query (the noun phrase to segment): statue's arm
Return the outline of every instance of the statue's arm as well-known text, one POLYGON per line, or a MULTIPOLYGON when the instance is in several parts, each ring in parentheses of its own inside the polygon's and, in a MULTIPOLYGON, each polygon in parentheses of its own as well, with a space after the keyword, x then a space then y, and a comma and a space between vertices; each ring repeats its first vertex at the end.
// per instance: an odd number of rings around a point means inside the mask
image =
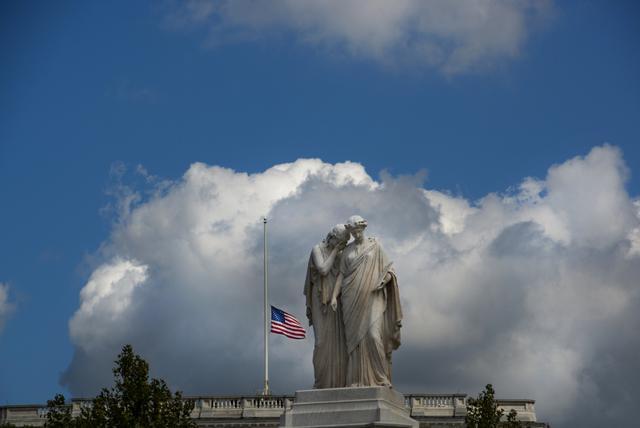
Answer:
POLYGON ((343 282, 343 277, 342 272, 340 272, 337 277, 332 296, 331 302, 331 306, 334 311, 338 310, 337 309, 337 299, 340 294, 342 282, 343 282))
MULTIPOLYGON (((393 266, 392 268, 392 263, 389 263, 389 267, 381 281, 377 286, 377 289, 381 289, 385 287, 392 279, 393 275, 395 275, 395 272, 393 266)), ((377 244, 382 255, 382 259, 384 260, 388 260, 381 245, 378 241, 377 244)))
POLYGON ((392 270, 394 269, 388 269, 381 281, 377 285, 375 289, 376 290, 381 290, 385 288, 390 282, 395 274, 396 273, 392 270))
POLYGON ((324 260, 319 246, 315 245, 312 251, 313 262, 315 266, 319 272, 322 276, 326 276, 329 272, 334 262, 336 255, 338 251, 338 247, 334 247, 329 256, 326 260, 324 260))

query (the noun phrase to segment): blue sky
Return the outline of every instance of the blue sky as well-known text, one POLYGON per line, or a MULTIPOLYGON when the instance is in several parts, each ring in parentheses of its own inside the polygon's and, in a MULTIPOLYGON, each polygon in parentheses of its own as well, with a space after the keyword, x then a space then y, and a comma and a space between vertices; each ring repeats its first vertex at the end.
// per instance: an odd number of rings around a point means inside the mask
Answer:
POLYGON ((586 156, 593 147, 608 143, 619 148, 631 175, 625 185, 630 196, 640 195, 640 51, 639 9, 636 2, 585 1, 557 3, 528 26, 516 54, 492 57, 489 66, 470 65, 453 74, 418 62, 392 65, 328 45, 305 42, 290 27, 274 35, 267 31, 212 46, 208 23, 170 25, 176 4, 157 2, 24 2, 2 2, 0 14, 0 201, 0 283, 7 284, 11 311, 0 334, 0 403, 43 402, 57 392, 70 392, 58 382, 75 353, 67 325, 79 305, 79 294, 99 260, 98 250, 114 230, 114 216, 104 209, 112 200, 113 166, 122 163, 132 172, 139 164, 155 176, 177 181, 195 161, 250 173, 261 173, 274 165, 302 158, 319 158, 330 164, 349 160, 362 164, 374 180, 383 169, 395 176, 427 171, 426 187, 474 202, 492 192, 503 193, 530 176, 544 179, 549 167, 577 156, 586 156))

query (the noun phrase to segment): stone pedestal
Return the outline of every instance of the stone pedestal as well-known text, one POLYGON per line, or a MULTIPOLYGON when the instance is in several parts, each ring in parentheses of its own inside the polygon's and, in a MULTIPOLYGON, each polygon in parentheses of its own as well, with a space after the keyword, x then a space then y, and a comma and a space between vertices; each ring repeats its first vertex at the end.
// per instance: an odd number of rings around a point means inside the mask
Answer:
POLYGON ((286 409, 280 420, 280 426, 284 428, 330 428, 342 427, 359 428, 369 427, 384 428, 419 428, 419 423, 411 418, 405 404, 404 396, 392 388, 384 387, 360 387, 356 388, 343 388, 308 390, 297 391, 294 402, 290 409, 286 409))

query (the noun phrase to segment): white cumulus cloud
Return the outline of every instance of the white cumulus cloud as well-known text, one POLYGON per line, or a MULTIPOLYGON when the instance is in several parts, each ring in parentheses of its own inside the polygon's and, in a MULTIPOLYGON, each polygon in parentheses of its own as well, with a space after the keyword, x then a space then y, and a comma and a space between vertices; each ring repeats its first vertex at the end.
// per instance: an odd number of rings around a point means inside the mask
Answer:
POLYGON ((175 27, 205 26, 209 32, 209 43, 216 44, 243 41, 253 41, 274 35, 291 34, 302 44, 319 48, 328 52, 373 60, 388 66, 418 65, 436 68, 447 74, 455 74, 493 65, 497 62, 518 56, 536 20, 549 14, 552 1, 540 0, 392 0, 319 0, 315 1, 281 0, 256 1, 250 0, 192 0, 173 4, 168 15, 169 23, 175 27))
MULTIPOLYGON (((394 355, 394 383, 403 392, 463 391, 474 394, 490 381, 501 395, 536 398, 538 415, 556 426, 602 426, 628 420, 640 382, 639 306, 640 302, 639 202, 626 193, 625 180, 629 173, 619 149, 606 145, 549 168, 546 177, 525 179, 510 192, 488 194, 477 202, 425 187, 420 176, 371 178, 360 163, 328 164, 316 159, 302 159, 252 174, 195 162, 178 181, 162 183, 162 189, 141 189, 127 210, 120 210, 111 234, 98 251, 98 264, 81 293, 81 303, 69 326, 76 353, 62 379, 75 395, 91 395, 109 383, 111 362, 123 343, 130 343, 149 361, 154 372, 188 394, 256 393, 262 386, 262 215, 269 217, 271 303, 304 318, 303 282, 309 251, 334 224, 357 212, 369 220, 369 233, 378 237, 396 264, 405 314, 402 346, 394 355)), ((271 383, 276 393, 289 393, 312 384, 312 339, 300 342, 276 336, 272 337, 271 383)), ((114 192, 127 198, 135 191, 114 192)))
POLYGON ((147 267, 130 260, 124 260, 117 257, 112 260, 98 267, 92 274, 89 280, 80 293, 80 306, 69 323, 70 334, 79 345, 87 352, 94 352, 99 350, 104 343, 102 339, 110 334, 115 328, 128 329, 126 314, 130 313, 135 290, 147 280, 147 267), (93 321, 90 325, 85 325, 84 322, 89 319, 93 321), (100 326, 104 326, 105 330, 101 331, 95 329, 100 326))

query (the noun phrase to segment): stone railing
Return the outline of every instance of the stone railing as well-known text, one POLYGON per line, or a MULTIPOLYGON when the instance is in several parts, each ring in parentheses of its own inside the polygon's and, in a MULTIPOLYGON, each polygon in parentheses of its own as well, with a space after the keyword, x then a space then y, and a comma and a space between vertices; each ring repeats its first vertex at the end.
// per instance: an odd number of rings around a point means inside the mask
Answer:
POLYGON ((293 397, 285 396, 257 396, 241 397, 237 396, 223 397, 205 397, 189 397, 185 398, 194 401, 194 408, 192 412, 193 419, 206 418, 278 418, 283 412, 285 408, 290 407, 293 397))
MULTIPOLYGON (((410 410, 412 417, 462 417, 466 416, 467 397, 466 394, 410 394, 405 396, 405 401, 407 406, 410 410)), ((496 399, 499 408, 504 411, 504 419, 511 409, 517 410, 517 419, 521 421, 535 422, 536 418, 534 400, 524 399, 496 399)))
MULTIPOLYGON (((295 401, 293 396, 195 396, 184 398, 194 402, 194 408, 191 415, 194 420, 213 419, 241 419, 252 420, 257 423, 261 420, 272 420, 279 417, 295 401)), ((467 394, 406 394, 405 403, 413 418, 420 420, 447 418, 463 419, 466 414, 467 394)), ((18 426, 28 425, 37 426, 43 426, 46 418, 47 408, 42 405, 12 405, 0 407, 0 424, 8 422, 18 426)), ((505 416, 512 408, 518 412, 518 419, 522 421, 535 422, 536 418, 534 400, 497 399, 498 404, 505 412, 505 416)), ((71 404, 72 416, 78 416, 83 406, 91 406, 91 400, 85 399, 73 399, 71 404)))
POLYGON ((466 394, 411 394, 405 396, 405 403, 410 410, 412 417, 457 417, 466 415, 466 394))

